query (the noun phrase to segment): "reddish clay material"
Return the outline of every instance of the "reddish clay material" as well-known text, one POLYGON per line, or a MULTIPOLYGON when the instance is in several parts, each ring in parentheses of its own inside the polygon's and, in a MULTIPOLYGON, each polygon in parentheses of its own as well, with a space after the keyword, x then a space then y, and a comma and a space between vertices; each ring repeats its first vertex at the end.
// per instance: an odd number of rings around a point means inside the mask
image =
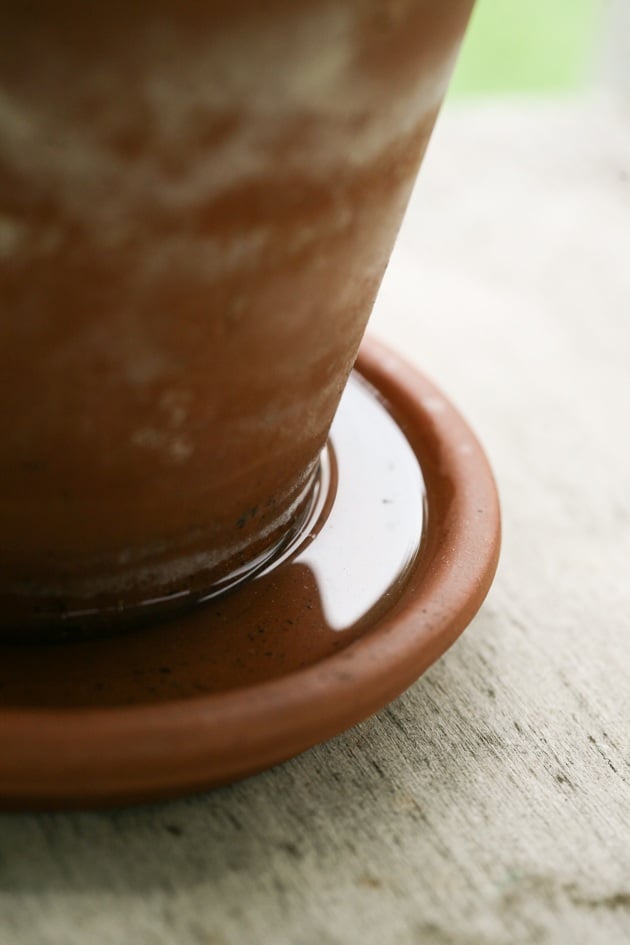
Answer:
MULTIPOLYGON (((499 547, 499 508, 494 480, 481 448, 464 420, 430 382, 390 351, 372 342, 364 346, 359 361, 360 372, 376 389, 417 457, 425 483, 427 513, 421 545, 409 571, 371 615, 345 633, 333 632, 324 618, 312 572, 289 560, 269 575, 169 623, 126 635, 40 647, 0 644, 0 801, 6 806, 30 807, 89 806, 124 803, 177 795, 239 778, 286 759, 368 716, 399 694, 454 642, 481 604, 495 572, 499 547)), ((376 510, 366 507, 360 513, 370 518, 376 510)), ((344 550, 350 557, 357 551, 351 545, 344 550)))
POLYGON ((12 0, 3 4, 0 70, 0 406, 0 629, 15 633, 83 624, 100 611, 108 622, 166 597, 200 594, 265 552, 300 523, 314 468, 354 358, 453 64, 472 1, 351 0, 287 2, 164 0, 100 3, 47 0, 36 7, 12 0))

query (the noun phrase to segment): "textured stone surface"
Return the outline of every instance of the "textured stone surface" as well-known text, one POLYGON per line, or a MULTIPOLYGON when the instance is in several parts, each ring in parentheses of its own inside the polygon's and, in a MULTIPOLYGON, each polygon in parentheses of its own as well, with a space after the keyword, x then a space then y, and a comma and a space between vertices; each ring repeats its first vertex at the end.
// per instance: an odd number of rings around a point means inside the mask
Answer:
POLYGON ((630 114, 598 103, 481 106, 444 114, 374 316, 374 330, 428 369, 467 414, 487 448, 501 486, 504 516, 504 550, 497 580, 482 612, 452 651, 394 705, 345 735, 263 776, 194 799, 114 813, 3 816, 0 820, 0 942, 4 945, 240 945, 249 941, 269 945, 416 945, 625 944, 630 938, 630 368, 630 114))

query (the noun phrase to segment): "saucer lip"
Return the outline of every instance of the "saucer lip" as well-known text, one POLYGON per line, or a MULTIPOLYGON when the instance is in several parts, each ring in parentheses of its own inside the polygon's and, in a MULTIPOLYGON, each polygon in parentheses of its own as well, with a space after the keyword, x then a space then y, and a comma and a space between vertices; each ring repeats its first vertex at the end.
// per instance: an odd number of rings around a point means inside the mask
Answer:
POLYGON ((427 491, 428 520, 418 558, 400 596, 373 628, 338 652, 310 666, 256 685, 156 704, 94 708, 0 708, 0 806, 36 808, 109 806, 172 797, 232 781, 279 763, 339 733, 373 714, 408 688, 460 635, 482 604, 497 568, 500 540, 500 507, 494 478, 483 450, 464 418, 433 383, 397 353, 371 337, 362 343, 356 369, 390 410, 419 459, 427 491))

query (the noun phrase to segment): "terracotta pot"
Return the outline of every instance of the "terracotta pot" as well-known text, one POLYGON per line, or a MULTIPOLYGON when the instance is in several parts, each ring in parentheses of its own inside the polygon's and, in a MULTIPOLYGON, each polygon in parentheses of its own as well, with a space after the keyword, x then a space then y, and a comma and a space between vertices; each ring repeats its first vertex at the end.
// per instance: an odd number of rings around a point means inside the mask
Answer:
POLYGON ((298 526, 332 417, 352 364, 450 73, 471 5, 470 0, 350 0, 258 3, 253 0, 163 0, 85 4, 68 0, 46 0, 36 8, 13 0, 4 5, 0 87, 0 528, 0 629, 15 633, 131 617, 212 592, 264 556, 298 526))

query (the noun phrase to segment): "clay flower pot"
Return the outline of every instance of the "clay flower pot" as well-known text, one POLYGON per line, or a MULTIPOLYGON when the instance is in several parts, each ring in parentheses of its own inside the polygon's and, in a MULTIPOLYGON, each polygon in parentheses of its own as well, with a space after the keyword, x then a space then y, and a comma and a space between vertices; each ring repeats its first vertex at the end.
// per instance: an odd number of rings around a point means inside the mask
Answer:
POLYGON ((350 0, 258 3, 253 0, 163 0, 99 3, 46 0, 36 8, 11 0, 3 6, 0 86, 0 630, 17 636, 114 625, 206 596, 250 572, 300 525, 316 477, 318 458, 353 362, 447 83, 471 5, 470 0, 350 0))

